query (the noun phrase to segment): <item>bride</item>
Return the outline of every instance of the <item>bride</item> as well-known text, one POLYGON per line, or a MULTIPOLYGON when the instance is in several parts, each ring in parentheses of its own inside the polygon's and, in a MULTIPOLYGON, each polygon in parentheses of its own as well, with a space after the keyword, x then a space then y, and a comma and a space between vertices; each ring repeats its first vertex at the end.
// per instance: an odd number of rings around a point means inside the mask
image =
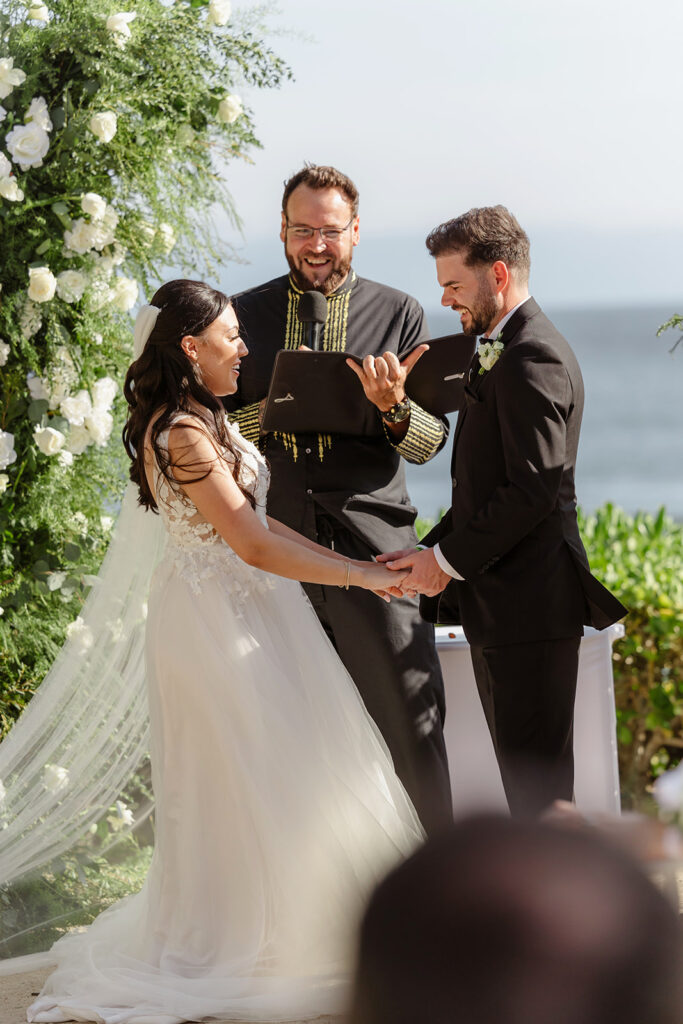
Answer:
POLYGON ((156 807, 156 847, 143 890, 106 910, 86 931, 65 936, 51 949, 58 966, 27 1013, 29 1021, 95 1020, 113 1024, 166 1024, 199 1019, 283 1021, 342 1011, 353 957, 355 927, 374 883, 421 842, 423 835, 416 813, 395 774, 386 747, 296 581, 364 587, 380 594, 397 575, 376 563, 350 562, 302 537, 264 514, 269 470, 259 453, 226 419, 220 397, 235 392, 240 362, 248 353, 227 297, 200 282, 180 280, 165 284, 138 316, 137 334, 145 344, 129 369, 124 390, 130 409, 123 435, 141 505, 160 514, 168 542, 150 592, 145 655, 151 727, 151 754, 156 807))

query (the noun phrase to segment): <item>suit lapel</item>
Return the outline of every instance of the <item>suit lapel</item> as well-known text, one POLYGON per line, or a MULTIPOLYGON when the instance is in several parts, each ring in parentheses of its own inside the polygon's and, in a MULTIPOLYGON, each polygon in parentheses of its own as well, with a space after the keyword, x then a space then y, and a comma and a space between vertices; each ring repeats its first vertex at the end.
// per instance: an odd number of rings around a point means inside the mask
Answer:
MULTIPOLYGON (((465 399, 459 413, 453 439, 452 452, 452 463, 455 456, 456 446, 467 412, 470 403, 467 399, 467 390, 476 399, 483 380, 483 375, 479 375, 480 363, 476 350, 467 373, 467 384, 465 390, 465 399)), ((513 343, 520 330, 529 320, 540 312, 540 308, 533 297, 529 297, 517 311, 512 315, 500 334, 500 339, 506 347, 513 343)))
MULTIPOLYGON (((478 355, 476 349, 467 372, 466 379, 466 388, 471 388, 473 384, 476 380, 479 372, 480 364, 478 355)), ((465 394, 461 407, 458 413, 458 417, 453 439, 452 452, 455 453, 455 446, 464 421, 469 403, 465 394)))

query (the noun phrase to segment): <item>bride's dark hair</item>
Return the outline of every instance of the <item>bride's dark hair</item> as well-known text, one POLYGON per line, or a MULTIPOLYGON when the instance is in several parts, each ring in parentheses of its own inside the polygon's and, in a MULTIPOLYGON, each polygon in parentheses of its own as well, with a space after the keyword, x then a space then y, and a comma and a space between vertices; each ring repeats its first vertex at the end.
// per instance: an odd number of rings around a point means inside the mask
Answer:
MULTIPOLYGON (((231 442, 227 429, 223 404, 204 384, 200 368, 188 358, 181 346, 181 339, 187 335, 198 337, 217 319, 230 303, 226 295, 202 282, 180 279, 166 283, 157 290, 150 303, 161 310, 140 356, 129 366, 123 391, 130 410, 123 431, 123 443, 131 461, 130 478, 139 488, 139 503, 156 512, 157 503, 150 489, 145 471, 144 446, 147 430, 156 413, 162 410, 152 425, 150 441, 159 469, 169 480, 173 479, 171 462, 167 451, 159 442, 160 435, 168 428, 177 412, 185 412, 202 422, 196 426, 211 438, 217 450, 217 458, 222 458, 223 450, 236 482, 254 508, 254 498, 239 484, 241 453, 231 442), (197 403, 204 412, 197 412, 197 403)), ((188 471, 197 471, 191 482, 202 480, 211 473, 211 464, 183 461, 175 463, 183 472, 184 481, 188 471)))

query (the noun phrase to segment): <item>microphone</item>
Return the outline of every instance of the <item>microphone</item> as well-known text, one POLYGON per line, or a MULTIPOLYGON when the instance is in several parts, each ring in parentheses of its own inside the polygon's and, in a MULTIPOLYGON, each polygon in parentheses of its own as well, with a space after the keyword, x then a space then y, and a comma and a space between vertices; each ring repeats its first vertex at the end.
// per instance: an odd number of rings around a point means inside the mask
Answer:
POLYGON ((320 350, 320 341, 321 329, 327 319, 327 302, 325 297, 320 291, 310 290, 301 295, 297 309, 297 316, 300 322, 306 324, 306 345, 315 351, 320 350))

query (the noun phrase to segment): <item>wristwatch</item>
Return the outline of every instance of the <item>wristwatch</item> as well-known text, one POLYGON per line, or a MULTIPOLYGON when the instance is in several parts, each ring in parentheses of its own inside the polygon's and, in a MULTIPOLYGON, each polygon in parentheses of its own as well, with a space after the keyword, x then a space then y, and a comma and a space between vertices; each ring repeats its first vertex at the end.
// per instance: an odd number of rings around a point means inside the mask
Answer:
POLYGON ((393 405, 389 410, 381 412, 381 416, 384 421, 389 424, 399 423, 405 420, 410 416, 411 408, 410 399, 406 396, 402 401, 393 405))

